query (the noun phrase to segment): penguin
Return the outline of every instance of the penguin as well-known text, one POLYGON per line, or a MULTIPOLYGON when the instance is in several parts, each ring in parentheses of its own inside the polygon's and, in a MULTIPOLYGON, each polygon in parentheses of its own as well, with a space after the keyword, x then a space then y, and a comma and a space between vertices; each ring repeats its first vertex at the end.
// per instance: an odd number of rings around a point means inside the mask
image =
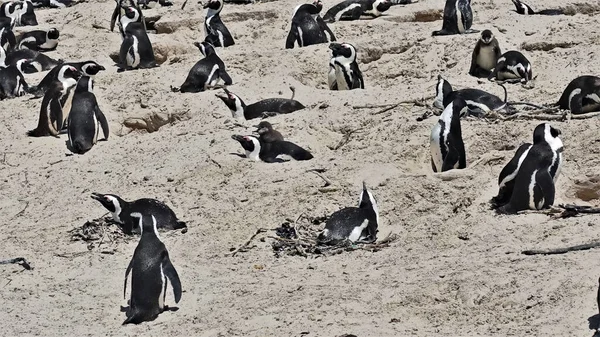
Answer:
POLYGON ((105 67, 91 60, 81 62, 69 62, 61 64, 52 68, 40 82, 37 86, 30 88, 30 93, 34 95, 36 98, 43 97, 45 92, 50 86, 52 82, 58 78, 59 71, 63 65, 71 66, 75 68, 82 73, 82 76, 86 76, 93 79, 101 71, 106 70, 105 67))
POLYGON ((347 20, 359 20, 363 16, 369 16, 374 18, 380 16, 391 7, 392 3, 388 0, 345 0, 329 9, 323 17, 323 21, 331 23, 336 21, 347 20))
POLYGON ((346 43, 331 43, 329 47, 332 51, 332 57, 330 60, 330 67, 328 77, 328 82, 330 90, 341 90, 364 89, 364 81, 360 70, 356 61, 357 54, 356 49, 353 45, 346 43))
POLYGON ((301 47, 324 43, 331 41, 335 41, 335 37, 325 22, 319 15, 322 8, 322 2, 318 0, 310 4, 301 4, 295 8, 292 18, 291 28, 288 34, 285 47, 287 49, 292 49, 296 43, 301 47))
POLYGON ((141 237, 125 273, 124 288, 124 297, 126 296, 128 276, 131 272, 131 291, 128 310, 126 312, 127 319, 122 324, 136 324, 156 319, 160 313, 170 309, 165 304, 167 286, 170 281, 174 293, 175 303, 180 301, 182 293, 182 287, 178 274, 171 261, 167 250, 160 238, 157 229, 157 220, 153 213, 145 214, 134 212, 127 215, 138 221, 141 237))
POLYGON ((282 162, 286 161, 277 157, 280 156, 288 156, 298 161, 309 160, 313 158, 313 156, 310 152, 295 144, 287 141, 280 141, 264 142, 258 137, 251 135, 244 136, 240 135, 233 135, 232 138, 240 143, 244 149, 246 158, 256 161, 261 161, 268 163, 282 162))
POLYGON ((141 6, 141 8, 146 9, 151 9, 155 8, 157 3, 161 5, 160 6, 164 7, 168 7, 173 5, 172 1, 166 0, 138 0, 137 4, 141 6))
POLYGON ((516 110, 507 103, 507 92, 504 86, 504 101, 497 96, 478 89, 467 88, 454 91, 450 83, 440 75, 438 75, 438 81, 436 87, 436 96, 433 104, 436 108, 443 109, 449 105, 455 98, 461 98, 466 101, 468 108, 466 111, 466 115, 472 115, 478 117, 484 116, 491 111, 493 111, 505 114, 513 114, 516 110))
POLYGON ((30 0, 21 1, 21 8, 19 12, 19 19, 17 22, 17 26, 37 26, 38 24, 33 4, 30 0))
MULTIPOLYGON (((132 23, 141 23, 145 26, 145 22, 142 11, 138 10, 137 15, 127 21, 124 27, 121 22, 123 17, 126 13, 128 5, 122 3, 127 0, 115 0, 116 6, 111 16, 110 32, 114 31, 114 27, 118 24, 120 33, 123 40, 125 37, 125 29, 127 24, 132 23)), ((138 6, 134 0, 129 0, 129 6, 134 8, 139 9, 138 6)))
POLYGON ((268 143, 276 141, 283 141, 284 139, 281 133, 273 129, 272 124, 266 121, 261 121, 258 125, 254 126, 258 129, 256 131, 259 136, 259 140, 263 142, 268 143))
POLYGON ((45 71, 53 68, 63 62, 62 60, 56 60, 51 58, 40 52, 28 49, 23 49, 19 50, 15 50, 11 52, 6 55, 5 63, 8 65, 13 64, 20 60, 29 60, 28 64, 29 66, 24 68, 23 72, 27 74, 45 71))
POLYGON ((536 15, 534 14, 543 15, 560 15, 564 14, 564 11, 560 9, 550 9, 542 10, 538 12, 536 12, 528 5, 524 3, 519 0, 512 0, 512 1, 516 8, 516 12, 519 14, 526 15, 536 15))
POLYGON ((64 64, 59 71, 58 79, 53 82, 46 92, 42 101, 38 126, 34 129, 29 131, 27 134, 32 137, 39 137, 51 135, 58 138, 58 134, 62 129, 65 121, 68 117, 71 107, 71 103, 68 98, 67 101, 63 98, 69 96, 69 90, 75 86, 82 74, 75 68, 64 64))
POLYGON ((204 91, 217 86, 219 81, 223 79, 224 85, 229 85, 233 84, 232 80, 226 70, 225 64, 220 58, 213 45, 205 41, 200 43, 196 42, 194 44, 205 57, 199 61, 193 66, 184 82, 180 88, 172 88, 172 91, 184 93, 189 92, 195 93, 204 91))
POLYGON ((501 55, 494 69, 488 79, 495 81, 496 80, 512 83, 526 83, 532 79, 532 66, 528 59, 519 51, 508 51, 501 55))
POLYGON ((392 6, 399 5, 406 5, 418 2, 418 0, 390 0, 392 6))
POLYGON ((592 76, 586 75, 588 76, 581 76, 574 79, 569 83, 563 92, 559 100, 555 105, 559 106, 560 109, 567 110, 574 114, 579 114, 597 111, 600 111, 600 77, 592 76))
POLYGON ((123 39, 120 50, 119 57, 120 63, 118 73, 127 70, 151 68, 158 67, 156 62, 152 45, 148 37, 143 20, 140 23, 139 21, 142 16, 140 9, 129 6, 124 7, 125 12, 120 21, 123 34, 123 39))
POLYGON ((113 220, 121 225, 123 232, 129 235, 133 233, 139 233, 138 229, 135 225, 135 221, 130 217, 130 213, 135 212, 146 214, 152 214, 158 221, 158 229, 173 230, 188 228, 186 223, 179 220, 173 211, 164 203, 155 199, 144 198, 129 202, 124 200, 118 196, 113 194, 108 194, 92 193, 91 198, 100 202, 107 210, 111 212, 113 220))
POLYGON ((41 52, 51 51, 55 50, 58 44, 59 32, 55 27, 47 31, 37 30, 24 33, 20 38, 18 45, 18 49, 30 49, 36 51, 43 51, 41 52))
POLYGON ((224 3, 223 0, 209 0, 203 8, 208 9, 204 24, 207 41, 211 42, 216 47, 227 47, 235 44, 234 40, 231 34, 220 18, 220 12, 222 11, 224 3))
POLYGON ((32 0, 32 3, 35 8, 64 8, 69 7, 77 3, 78 3, 78 1, 66 0, 32 0))
MULTIPOLYGON (((547 123, 541 123, 534 129, 534 143, 526 150, 527 154, 521 153, 522 158, 524 154, 524 159, 517 159, 516 172, 512 186, 512 192, 508 198, 505 194, 500 194, 495 198, 498 203, 509 198, 507 203, 498 208, 498 213, 512 214, 529 209, 537 210, 547 208, 553 205, 555 197, 555 180, 558 176, 562 161, 563 144, 560 138, 561 131, 554 128, 547 123)), ((515 159, 514 157, 505 172, 510 172, 514 175, 515 159)), ((510 173, 503 179, 510 183, 510 173)))
POLYGON ((0 6, 0 17, 2 17, 10 20, 12 27, 19 25, 20 16, 20 12, 23 6, 21 2, 17 1, 9 1, 3 2, 0 6))
MULTIPOLYGON (((11 65, 7 67, 0 67, 0 100, 8 99, 22 96, 29 92, 29 87, 24 78, 22 71, 23 64, 27 62, 26 60, 19 60, 16 65, 11 65)), ((2 51, 0 49, 0 54, 2 51)))
POLYGON ((363 182, 362 191, 359 198, 359 203, 358 207, 347 207, 335 212, 328 218, 324 230, 317 236, 317 244, 337 245, 346 241, 353 243, 372 243, 376 241, 377 237, 379 218, 377 203, 373 195, 367 188, 366 184, 363 182))
POLYGON ((247 120, 258 118, 264 118, 274 116, 278 114, 286 114, 306 108, 301 103, 293 99, 295 91, 294 87, 289 87, 292 91, 292 99, 280 98, 271 98, 262 100, 249 105, 246 105, 240 97, 224 88, 225 94, 223 95, 216 94, 216 96, 224 102, 230 110, 234 118, 239 118, 243 117, 247 120))
POLYGON ((473 50, 471 64, 469 74, 472 76, 480 78, 485 78, 489 77, 493 69, 496 67, 497 61, 501 56, 501 50, 498 42, 491 31, 486 29, 481 34, 481 36, 473 50))
POLYGON ((16 46, 16 39, 15 35, 13 31, 14 25, 14 20, 10 18, 4 17, 0 17, 0 47, 4 48, 5 51, 9 52, 13 50, 16 46))
POLYGON ((460 118, 461 114, 468 108, 464 99, 460 98, 456 98, 445 108, 440 117, 438 122, 433 127, 430 138, 431 159, 432 167, 434 172, 442 172, 454 169, 462 169, 466 168, 466 155, 461 131, 460 118))
POLYGON ((101 128, 104 136, 104 140, 108 140, 109 134, 108 123, 105 116, 100 109, 93 91, 93 81, 90 77, 82 76, 79 80, 73 96, 71 110, 68 117, 67 130, 69 143, 71 151, 78 154, 83 154, 90 150, 96 142, 101 128))
POLYGON ((452 35, 459 34, 477 33, 479 31, 471 29, 473 17, 471 6, 471 0, 446 0, 444 10, 442 30, 432 32, 432 36, 452 35))
MULTIPOLYGON (((508 203, 513 193, 515 182, 515 178, 523 162, 527 156, 532 146, 545 141, 553 145, 553 148, 556 152, 549 170, 553 183, 555 183, 561 170, 563 160, 562 153, 562 142, 560 139, 556 140, 550 137, 546 141, 545 137, 536 136, 535 130, 534 133, 534 143, 524 143, 518 148, 516 154, 506 166, 502 170, 498 179, 499 190, 498 195, 492 199, 492 203, 496 208, 504 205, 508 203)), ((542 132, 540 127, 538 134, 542 132)), ((545 130, 546 125, 544 125, 545 130)), ((560 134, 560 132, 555 133, 560 134)))

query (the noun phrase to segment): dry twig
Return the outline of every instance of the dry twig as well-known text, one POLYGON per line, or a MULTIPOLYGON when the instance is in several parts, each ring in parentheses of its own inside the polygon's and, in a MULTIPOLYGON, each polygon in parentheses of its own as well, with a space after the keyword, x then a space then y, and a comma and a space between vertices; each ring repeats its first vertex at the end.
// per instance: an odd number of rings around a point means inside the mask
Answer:
POLYGON ((16 258, 5 260, 0 260, 0 264, 17 264, 21 265, 24 269, 28 270, 32 270, 33 269, 30 265, 26 260, 26 259, 22 257, 18 257, 16 258))
POLYGON ((265 232, 269 230, 264 228, 259 228, 256 232, 249 237, 241 246, 231 252, 226 254, 226 256, 230 254, 233 258, 237 253, 244 251, 244 252, 250 249, 251 248, 246 249, 246 248, 252 241, 257 235, 265 232))

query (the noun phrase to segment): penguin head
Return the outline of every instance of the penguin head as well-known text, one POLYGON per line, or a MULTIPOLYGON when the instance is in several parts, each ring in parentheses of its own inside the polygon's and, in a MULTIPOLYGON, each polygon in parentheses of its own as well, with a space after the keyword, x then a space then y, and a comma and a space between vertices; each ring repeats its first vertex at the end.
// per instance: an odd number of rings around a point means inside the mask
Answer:
POLYGON ((218 12, 222 9, 223 5, 223 0, 210 0, 205 4, 204 4, 203 8, 206 9, 212 10, 218 12))
POLYGON ((363 185, 361 194, 359 200, 359 208, 369 210, 375 213, 376 220, 377 224, 379 223, 378 208, 377 203, 373 195, 368 189, 365 182, 363 180, 363 185))
POLYGON ((436 96, 433 104, 436 108, 443 109, 445 108, 444 99, 449 96, 452 92, 453 90, 451 85, 440 73, 438 76, 438 81, 436 87, 436 96))
POLYGON ((316 8, 318 12, 316 13, 318 13, 322 10, 323 6, 323 4, 321 0, 314 0, 313 3, 313 4, 316 8))
POLYGON ((91 61, 86 61, 81 67, 83 74, 83 75, 88 76, 93 78, 96 75, 101 71, 105 70, 105 67, 102 66, 95 62, 90 60, 91 61))
POLYGON ((202 54, 206 57, 213 54, 217 54, 214 48, 214 45, 209 41, 208 40, 209 36, 213 36, 212 35, 208 35, 204 42, 194 42, 194 45, 199 49, 202 54))
POLYGON ((352 45, 348 43, 334 43, 329 44, 329 47, 332 51, 333 58, 337 61, 343 64, 348 64, 356 61, 356 48, 352 45))
POLYGON ((57 78, 65 87, 69 87, 73 85, 77 84, 77 82, 81 76, 82 75, 80 71, 76 68, 70 65, 64 64, 66 65, 62 65, 59 71, 57 78))
POLYGON ((548 144, 554 151, 561 149, 563 146, 562 140, 558 137, 562 134, 560 130, 552 127, 549 123, 540 123, 534 130, 534 144, 539 144, 544 142, 548 144))
POLYGON ((232 135, 232 139, 237 140, 241 144, 244 149, 246 153, 246 157, 253 160, 258 161, 260 160, 259 155, 261 147, 259 139, 257 137, 250 135, 243 136, 241 135, 232 135))
POLYGON ((122 209, 126 202, 118 196, 111 194, 106 194, 92 193, 91 198, 100 202, 107 210, 113 214, 113 217, 116 221, 121 222, 119 217, 122 209))
POLYGON ((241 98, 235 94, 224 88, 225 94, 218 94, 214 95, 219 98, 225 103, 232 113, 233 117, 236 118, 244 117, 244 110, 246 106, 241 98))
POLYGON ((58 29, 54 28, 51 28, 47 33, 47 38, 50 40, 54 40, 58 39, 60 34, 59 33, 58 29))
POLYGON ((259 125, 254 126, 257 128, 256 132, 260 135, 262 135, 272 130, 274 130, 273 129, 272 125, 268 122, 266 121, 263 121, 258 124, 259 125))
POLYGON ((154 233, 158 238, 159 236, 157 228, 157 222, 155 216, 151 214, 143 214, 139 212, 130 212, 130 217, 138 220, 138 224, 140 229, 140 234, 150 233, 154 233))
POLYGON ((125 26, 129 23, 136 22, 140 22, 141 18, 141 16, 140 11, 136 8, 132 6, 123 6, 123 15, 121 18, 121 23, 123 27, 125 30, 125 26))
POLYGON ((494 38, 494 37, 493 33, 489 30, 485 29, 481 34, 481 36, 480 40, 486 45, 491 43, 494 38))
POLYGON ((379 12, 381 13, 386 11, 390 8, 392 4, 390 0, 375 0, 373 4, 373 8, 374 8, 379 12))

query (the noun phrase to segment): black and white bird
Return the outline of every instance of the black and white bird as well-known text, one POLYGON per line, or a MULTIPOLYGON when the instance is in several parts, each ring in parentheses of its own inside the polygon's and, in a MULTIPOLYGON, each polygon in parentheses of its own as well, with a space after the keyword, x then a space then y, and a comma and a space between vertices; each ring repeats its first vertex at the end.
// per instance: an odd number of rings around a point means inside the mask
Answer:
MULTIPOLYGON (((22 70, 24 64, 29 61, 25 60, 20 60, 14 65, 6 66, 0 63, 0 100, 9 99, 22 96, 29 92, 30 89, 24 77, 22 70)), ((4 51, 0 46, 0 54, 4 51)))
POLYGON ((432 32, 432 36, 463 34, 475 33, 479 31, 471 29, 473 19, 473 15, 471 7, 471 0, 446 0, 444 9, 442 30, 432 32))
POLYGON ((431 161, 433 172, 444 172, 453 169, 462 169, 466 168, 466 155, 463 141, 460 121, 460 117, 468 107, 465 101, 461 98, 456 98, 445 108, 437 122, 432 129, 430 139, 431 161))
POLYGON ((36 15, 34 11, 34 7, 33 3, 29 0, 24 0, 22 1, 9 1, 5 2, 0 5, 0 17, 6 17, 14 20, 14 26, 34 26, 38 25, 37 19, 36 15))
POLYGON ((299 161, 312 159, 313 155, 308 151, 293 143, 288 141, 281 141, 277 140, 269 142, 262 141, 259 137, 251 135, 241 136, 243 135, 233 135, 232 139, 238 141, 245 151, 246 158, 256 161, 262 161, 268 163, 283 162, 287 160, 282 157, 290 157, 295 160, 299 161))
POLYGON ((361 16, 368 16, 374 18, 380 16, 392 6, 392 2, 389 0, 345 0, 330 8, 323 17, 324 22, 332 22, 346 20, 357 20, 361 18, 361 16))
POLYGON ((597 111, 600 111, 600 77, 587 75, 575 78, 569 83, 563 92, 559 100, 555 105, 559 106, 560 109, 567 110, 574 114, 579 114, 597 111))
POLYGON ((142 14, 141 9, 130 6, 124 6, 124 14, 120 19, 120 29, 123 39, 120 50, 119 57, 119 72, 127 70, 153 68, 158 66, 155 59, 153 48, 147 33, 144 20, 142 14))
POLYGON ((108 140, 109 134, 109 130, 108 123, 105 116, 101 110, 93 91, 93 79, 84 75, 79 80, 73 96, 71 110, 68 117, 67 124, 68 143, 71 151, 78 154, 83 154, 90 150, 97 142, 101 128, 103 132, 104 140, 108 140))
POLYGON ((218 87, 219 82, 222 81, 224 85, 231 85, 233 82, 227 71, 224 63, 217 53, 213 45, 206 41, 200 43, 196 42, 194 44, 204 56, 204 58, 200 60, 193 66, 184 82, 180 88, 172 88, 172 91, 184 93, 189 92, 195 93, 218 87))
POLYGON ((16 46, 16 38, 13 29, 15 24, 15 20, 11 18, 5 17, 0 17, 0 47, 4 48, 5 51, 8 52, 12 51, 16 46))
POLYGON ((331 41, 335 41, 335 37, 333 33, 319 14, 322 9, 322 3, 320 0, 316 0, 312 3, 298 5, 294 10, 292 17, 291 27, 286 40, 286 49, 294 48, 295 43, 299 47, 303 47, 322 43, 326 43, 331 41))
POLYGON ((360 195, 358 207, 347 207, 335 212, 328 218, 324 230, 317 236, 317 243, 324 244, 336 245, 342 242, 347 241, 353 243, 371 243, 376 241, 379 221, 378 206, 373 194, 368 189, 363 181, 363 187, 360 195))
POLYGON ((54 80, 58 79, 59 71, 63 65, 71 66, 78 70, 78 71, 82 73, 82 76, 86 76, 94 79, 97 74, 101 71, 105 70, 105 67, 99 64, 92 60, 80 62, 66 62, 52 68, 40 82, 37 86, 31 87, 30 91, 36 98, 43 97, 46 91, 54 80))
POLYGON ((55 50, 58 44, 58 39, 60 35, 59 31, 55 28, 51 28, 50 30, 46 31, 40 30, 36 30, 23 33, 19 38, 18 49, 27 49, 44 52, 49 51, 55 50))
POLYGON ((462 98, 467 103, 468 109, 465 111, 466 115, 481 117, 492 111, 504 114, 510 114, 514 112, 514 108, 507 103, 507 92, 504 86, 504 101, 495 95, 479 89, 467 88, 454 90, 449 82, 440 75, 438 75, 438 81, 436 85, 436 94, 433 105, 437 108, 442 109, 446 107, 457 98, 462 98))
POLYGON ((216 94, 216 96, 222 100, 230 110, 234 118, 243 118, 247 120, 258 118, 264 118, 274 116, 280 114, 286 114, 306 108, 303 104, 295 100, 294 101, 295 91, 294 87, 289 87, 292 91, 292 96, 290 99, 284 98, 268 98, 248 105, 237 95, 225 88, 223 89, 225 94, 216 94))
POLYGON ((488 78, 492 80, 513 83, 526 83, 533 79, 532 70, 532 66, 529 60, 519 51, 508 51, 501 55, 498 59, 496 66, 488 78))
POLYGON ((523 2, 519 0, 512 0, 512 1, 515 6, 517 14, 528 15, 560 15, 564 14, 564 11, 560 9, 550 9, 542 10, 537 12, 533 10, 530 6, 523 2))
POLYGON ((352 45, 348 43, 331 43, 329 47, 332 51, 332 56, 329 63, 330 67, 328 77, 328 82, 330 90, 341 90, 364 89, 364 82, 362 74, 356 61, 357 55, 356 48, 352 45))
POLYGON ((220 17, 220 12, 222 11, 224 3, 223 0, 209 0, 204 6, 207 10, 207 12, 204 24, 206 37, 205 40, 217 47, 227 47, 235 44, 233 37, 223 22, 220 17))
POLYGON ((45 71, 53 68, 57 66, 63 62, 62 60, 57 60, 53 59, 46 55, 40 52, 28 49, 22 49, 18 50, 14 50, 6 54, 4 62, 6 65, 15 64, 20 60, 27 60, 27 67, 23 67, 23 72, 27 74, 45 71))

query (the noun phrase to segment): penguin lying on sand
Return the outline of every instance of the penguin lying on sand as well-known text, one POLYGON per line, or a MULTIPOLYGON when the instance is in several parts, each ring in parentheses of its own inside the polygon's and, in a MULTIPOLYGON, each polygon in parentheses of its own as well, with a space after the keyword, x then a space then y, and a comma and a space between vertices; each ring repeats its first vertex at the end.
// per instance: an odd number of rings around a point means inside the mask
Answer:
POLYGON ((432 36, 463 34, 475 33, 479 31, 471 29, 473 17, 471 6, 471 0, 446 0, 444 10, 442 30, 432 32, 432 36))
POLYGON ((82 76, 86 76, 93 79, 99 72, 105 70, 105 68, 94 61, 90 60, 89 61, 79 62, 69 62, 61 64, 52 68, 40 82, 37 86, 31 88, 30 91, 36 98, 43 97, 45 93, 48 89, 53 81, 58 78, 59 71, 63 65, 71 66, 73 67, 82 73, 82 76))
POLYGON ((511 83, 526 83, 533 79, 531 62, 519 51, 508 51, 501 55, 494 69, 489 77, 490 80, 495 81, 499 81, 511 83))
POLYGON ((285 48, 288 49, 294 48, 295 43, 297 43, 299 47, 303 47, 322 43, 326 43, 330 41, 335 41, 335 37, 325 22, 320 16, 319 13, 322 9, 322 3, 320 0, 316 0, 311 4, 303 4, 296 7, 292 16, 292 21, 290 30, 286 42, 285 48))
POLYGON ((468 107, 465 101, 461 98, 455 98, 443 111, 438 121, 434 126, 431 133, 430 139, 431 161, 433 172, 444 172, 453 169, 462 169, 466 168, 466 155, 462 135, 460 121, 460 117, 468 107))
MULTIPOLYGON (((8 99, 22 96, 29 92, 30 89, 24 78, 22 70, 23 66, 27 61, 25 60, 19 60, 16 65, 11 65, 7 67, 0 66, 0 100, 8 99)), ((4 50, 0 47, 0 53, 4 50)))
POLYGON ((317 236, 317 243, 324 244, 336 245, 345 241, 363 243, 372 243, 376 241, 377 237, 379 219, 377 203, 371 192, 367 188, 363 181, 363 186, 359 201, 359 207, 347 207, 335 212, 328 218, 324 230, 317 236))
MULTIPOLYGON (((62 60, 55 60, 49 57, 44 54, 37 51, 26 49, 16 50, 6 54, 6 59, 5 57, 4 63, 8 65, 12 64, 16 64, 20 60, 27 60, 28 66, 23 68, 23 72, 27 74, 45 71, 53 68, 63 62, 62 60)), ((0 63, 2 63, 1 59, 0 63)))
POLYGON ((181 93, 190 92, 194 93, 204 91, 216 87, 219 81, 223 81, 225 85, 230 85, 233 83, 231 78, 226 71, 225 65, 218 55, 213 45, 205 41, 201 43, 195 42, 194 44, 201 52, 205 57, 196 63, 189 72, 188 76, 180 88, 173 87, 172 91, 181 93))
POLYGON ((332 51, 332 57, 329 62, 330 66, 328 77, 328 82, 330 90, 341 90, 364 89, 364 81, 360 70, 356 61, 357 55, 356 48, 352 45, 348 43, 331 43, 329 47, 332 51))
POLYGON ((580 76, 571 81, 564 90, 559 100, 555 105, 558 105, 561 109, 570 111, 574 114, 588 113, 589 112, 600 111, 600 77, 592 76, 580 76))
POLYGON ((270 122, 265 121, 261 121, 256 127, 257 128, 256 132, 259 136, 259 140, 266 143, 270 142, 279 141, 285 140, 281 133, 274 129, 270 122))
POLYGON ((18 49, 28 49, 36 51, 42 51, 42 52, 55 50, 58 44, 59 32, 55 27, 47 31, 39 30, 26 32, 22 34, 19 38, 18 49))
POLYGON ((261 140, 258 137, 250 135, 245 136, 239 135, 233 135, 232 139, 237 140, 242 146, 244 148, 246 157, 257 162, 261 160, 268 163, 281 162, 286 161, 277 156, 289 156, 296 160, 309 160, 313 158, 312 154, 306 150, 295 144, 287 141, 277 141, 265 142, 261 140))
MULTIPOLYGON (((32 0, 32 3, 35 8, 64 8, 69 7, 76 4, 81 1, 67 0, 32 0)), ((86 0, 82 0, 81 2, 82 2, 86 0)))
POLYGON ((158 228, 170 230, 182 229, 187 227, 185 222, 179 220, 173 211, 165 204, 155 199, 144 198, 129 202, 124 200, 118 196, 113 194, 106 194, 92 193, 92 199, 99 201, 107 210, 111 212, 114 221, 122 225, 123 232, 127 234, 139 233, 139 229, 136 225, 135 219, 130 216, 130 213, 135 212, 146 214, 152 214, 158 221, 158 228))
POLYGON ((166 247, 160 239, 157 229, 157 219, 153 213, 145 214, 133 212, 127 215, 137 221, 141 237, 125 273, 124 288, 124 296, 126 296, 128 276, 131 272, 131 292, 128 309, 126 313, 127 318, 122 324, 136 324, 156 319, 160 313, 170 308, 165 303, 167 286, 170 281, 174 293, 175 303, 180 301, 182 294, 182 288, 178 274, 171 261, 166 247))
POLYGON ((220 18, 220 12, 222 11, 224 3, 223 0, 209 0, 204 7, 208 9, 204 24, 205 28, 206 38, 207 41, 212 43, 216 47, 227 47, 235 44, 234 40, 231 34, 220 18))
POLYGON ((514 110, 507 102, 507 90, 503 87, 505 95, 503 100, 494 95, 478 89, 467 88, 454 91, 452 88, 451 84, 440 75, 438 75, 438 82, 436 86, 436 97, 433 104, 436 108, 443 109, 446 107, 457 98, 461 98, 466 101, 468 108, 466 114, 480 117, 484 116, 491 111, 493 111, 505 114, 510 114, 514 112, 514 110))
POLYGON ((323 20, 330 23, 343 20, 357 20, 361 18, 361 16, 370 16, 374 18, 380 16, 391 7, 392 3, 388 0, 346 0, 329 9, 324 16, 323 20))
POLYGON ((11 1, 5 2, 0 5, 0 16, 9 18, 14 20, 14 26, 34 26, 38 25, 37 19, 34 11, 34 7, 32 2, 28 0, 23 1, 11 1))
POLYGON ((98 136, 101 128, 104 136, 104 140, 108 140, 109 134, 109 130, 108 123, 105 116, 100 109, 93 91, 93 80, 89 77, 84 76, 79 79, 72 101, 72 107, 68 118, 67 129, 69 143, 71 151, 78 154, 83 154, 90 150, 97 142, 98 136))
POLYGON ((225 95, 216 94, 227 106, 231 111, 234 118, 238 118, 243 117, 247 120, 258 118, 263 118, 277 115, 278 114, 286 114, 306 108, 301 103, 293 99, 295 95, 295 87, 289 87, 292 91, 292 99, 280 98, 271 98, 262 100, 249 105, 246 105, 240 97, 225 88, 224 87, 225 95))
POLYGON ((550 9, 542 10, 538 12, 536 12, 528 5, 519 0, 512 0, 512 1, 516 8, 516 12, 519 14, 526 15, 536 15, 534 14, 543 15, 560 15, 564 14, 564 11, 560 9, 550 9))

